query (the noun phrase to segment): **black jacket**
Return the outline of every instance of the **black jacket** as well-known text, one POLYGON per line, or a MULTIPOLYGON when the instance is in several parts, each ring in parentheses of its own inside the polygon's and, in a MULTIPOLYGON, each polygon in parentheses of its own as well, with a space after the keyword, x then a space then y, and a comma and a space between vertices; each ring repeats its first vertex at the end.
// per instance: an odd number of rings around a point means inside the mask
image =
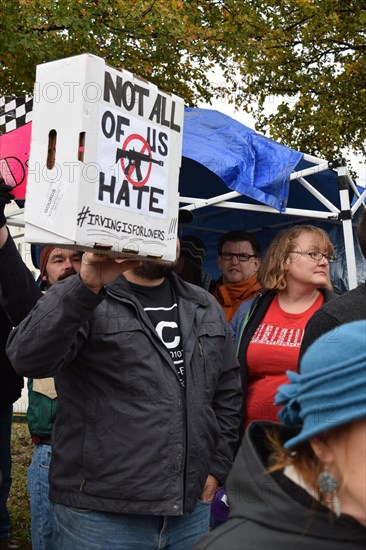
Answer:
POLYGON ((9 406, 19 399, 23 385, 23 377, 16 374, 5 352, 5 348, 8 335, 12 329, 12 325, 4 311, 0 307, 0 407, 9 406))
POLYGON ((366 528, 349 516, 344 515, 336 516, 328 509, 315 500, 304 490, 291 481, 280 472, 275 474, 266 474, 270 454, 266 440, 266 431, 270 429, 280 434, 283 441, 294 435, 294 430, 289 430, 280 425, 255 421, 249 427, 238 453, 227 483, 227 493, 230 506, 229 519, 221 526, 215 529, 194 546, 194 550, 325 550, 364 549, 366 545, 366 528))
POLYGON ((17 326, 31 310, 37 301, 43 294, 35 281, 31 272, 23 261, 10 234, 7 241, 0 249, 0 305, 6 313, 12 325, 17 326))
POLYGON ((362 283, 357 287, 337 297, 329 303, 325 303, 311 318, 308 322, 306 326, 303 339, 300 350, 300 357, 313 342, 322 335, 328 332, 332 331, 328 337, 332 339, 337 337, 337 327, 345 323, 366 319, 366 283, 362 283))
POLYGON ((50 471, 50 499, 58 503, 82 508, 121 513, 177 516, 193 511, 209 472, 223 483, 230 469, 237 440, 241 401, 240 373, 225 317, 215 299, 203 289, 186 283, 172 273, 172 281, 177 299, 181 333, 184 349, 186 392, 180 383, 170 355, 125 279, 121 277, 107 287, 105 296, 94 294, 83 285, 78 276, 72 276, 52 287, 39 301, 31 313, 9 336, 8 354, 17 372, 32 377, 55 376, 58 397, 57 412, 53 436, 53 453, 50 471))
MULTIPOLYGON (((0 305, 6 313, 9 319, 7 332, 2 335, 3 339, 4 356, 7 337, 13 325, 19 324, 29 313, 38 300, 43 295, 31 272, 23 261, 10 234, 7 240, 0 250, 0 305)), ((46 395, 37 391, 33 391, 33 380, 28 379, 28 397, 27 420, 30 433, 35 436, 50 437, 52 430, 56 407, 56 399, 51 399, 46 395)), ((9 376, 21 381, 23 386, 23 378, 18 376, 6 356, 9 367, 9 376)), ((0 383, 0 395, 7 389, 0 383)))
POLYGON ((18 324, 29 312, 39 297, 42 293, 35 282, 31 273, 25 265, 22 260, 10 235, 4 246, 0 248, 0 406, 6 406, 12 404, 21 396, 21 392, 23 385, 23 377, 16 374, 5 352, 5 348, 8 335, 14 325, 18 324))

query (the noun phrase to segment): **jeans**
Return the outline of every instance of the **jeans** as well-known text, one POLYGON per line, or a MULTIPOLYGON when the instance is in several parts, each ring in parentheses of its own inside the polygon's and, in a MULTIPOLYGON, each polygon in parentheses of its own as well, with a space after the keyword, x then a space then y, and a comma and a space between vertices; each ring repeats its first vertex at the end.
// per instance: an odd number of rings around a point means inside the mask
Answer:
POLYGON ((12 415, 13 405, 7 405, 9 406, 0 407, 0 539, 8 537, 10 530, 10 518, 7 506, 7 501, 11 484, 11 435, 12 415))
POLYGON ((194 511, 191 515, 174 517, 170 516, 154 516, 107 513, 66 507, 58 504, 54 504, 54 550, 158 550, 162 549, 179 550, 188 550, 209 530, 210 512, 210 504, 198 502, 194 511))
POLYGON ((52 549, 52 505, 48 497, 49 489, 49 485, 48 476, 51 457, 51 445, 40 444, 34 446, 33 458, 27 473, 27 484, 30 497, 32 550, 48 550, 52 549))

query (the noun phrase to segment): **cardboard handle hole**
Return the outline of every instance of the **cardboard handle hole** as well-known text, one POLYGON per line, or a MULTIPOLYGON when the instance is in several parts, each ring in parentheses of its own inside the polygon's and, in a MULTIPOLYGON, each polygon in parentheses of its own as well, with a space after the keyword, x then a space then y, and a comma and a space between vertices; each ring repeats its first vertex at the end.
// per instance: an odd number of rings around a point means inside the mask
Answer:
POLYGON ((46 166, 47 164, 47 169, 51 170, 54 168, 56 159, 56 150, 57 138, 57 134, 56 130, 52 129, 49 133, 48 140, 48 148, 47 159, 46 166))
POLYGON ((78 157, 78 161, 83 162, 84 162, 84 158, 85 142, 85 132, 80 132, 79 135, 78 157))

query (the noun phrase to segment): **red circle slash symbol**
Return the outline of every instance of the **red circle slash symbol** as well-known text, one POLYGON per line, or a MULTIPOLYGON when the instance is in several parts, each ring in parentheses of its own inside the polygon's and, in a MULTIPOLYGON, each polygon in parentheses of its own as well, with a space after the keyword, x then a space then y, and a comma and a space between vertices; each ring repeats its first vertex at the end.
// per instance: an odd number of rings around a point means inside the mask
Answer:
POLYGON ((144 186, 150 177, 153 161, 151 149, 148 142, 141 136, 137 134, 130 134, 123 144, 121 153, 121 165, 125 176, 128 182, 134 186, 139 187, 144 186), (135 139, 135 144, 131 143, 135 139))

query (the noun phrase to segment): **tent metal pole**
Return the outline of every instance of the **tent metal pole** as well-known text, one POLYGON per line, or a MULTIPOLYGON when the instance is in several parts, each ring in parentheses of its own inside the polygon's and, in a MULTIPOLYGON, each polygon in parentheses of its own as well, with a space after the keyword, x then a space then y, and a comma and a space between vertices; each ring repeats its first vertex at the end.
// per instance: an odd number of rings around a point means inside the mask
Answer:
MULTIPOLYGON (((328 220, 332 219, 337 220, 338 218, 339 212, 335 213, 289 208, 280 213, 275 208, 267 206, 225 201, 220 202, 216 200, 215 204, 210 205, 220 208, 225 208, 270 213, 274 213, 281 216, 288 215, 292 216, 309 217, 319 219, 324 219, 328 220)), ((202 200, 191 197, 180 197, 179 200, 181 203, 190 204, 184 209, 194 210, 206 206, 206 204, 201 204, 202 200)), ((216 197, 218 200, 220 197, 216 197)))
POLYGON ((309 175, 319 173, 326 170, 329 170, 329 163, 327 162, 316 166, 310 167, 300 171, 290 173, 290 180, 298 179, 299 177, 303 177, 309 175))
POLYGON ((229 200, 232 198, 236 198, 242 196, 239 192, 233 191, 228 193, 214 197, 206 199, 189 199, 187 202, 183 197, 179 197, 179 202, 184 202, 191 203, 184 209, 189 210, 193 210, 207 206, 214 206, 218 203, 225 200, 229 200))
POLYGON ((312 162, 318 164, 322 164, 326 162, 325 160, 311 155, 309 154, 304 153, 303 155, 303 159, 307 161, 312 162))
POLYGON ((334 205, 308 182, 303 178, 301 176, 298 180, 304 187, 306 189, 332 212, 337 213, 339 213, 339 209, 334 205))
POLYGON ((366 198, 366 188, 365 190, 359 197, 352 207, 352 214, 354 215, 357 211, 361 204, 363 204, 366 198))
POLYGON ((330 219, 337 219, 339 216, 325 212, 306 210, 302 209, 288 208, 281 213, 279 213, 276 209, 269 207, 263 207, 263 209, 257 205, 247 205, 242 203, 224 202, 215 206, 226 208, 233 208, 234 203, 235 204, 234 208, 252 211, 265 212, 275 213, 281 216, 287 215, 291 216, 295 216, 329 220, 330 219))
POLYGON ((23 227, 25 226, 24 215, 24 208, 17 208, 16 212, 15 210, 14 210, 9 213, 9 212, 6 213, 7 225, 10 226, 19 227, 23 227))
POLYGON ((349 193, 348 172, 346 166, 341 166, 336 169, 338 176, 338 185, 340 198, 341 210, 340 218, 342 222, 345 248, 347 270, 348 274, 348 286, 350 290, 357 286, 357 273, 352 222, 352 212, 350 206, 349 193))
POLYGON ((354 204, 351 209, 353 215, 356 213, 361 204, 365 202, 366 196, 366 189, 361 193, 348 173, 347 176, 347 180, 349 185, 353 190, 355 194, 358 198, 356 202, 354 204))

